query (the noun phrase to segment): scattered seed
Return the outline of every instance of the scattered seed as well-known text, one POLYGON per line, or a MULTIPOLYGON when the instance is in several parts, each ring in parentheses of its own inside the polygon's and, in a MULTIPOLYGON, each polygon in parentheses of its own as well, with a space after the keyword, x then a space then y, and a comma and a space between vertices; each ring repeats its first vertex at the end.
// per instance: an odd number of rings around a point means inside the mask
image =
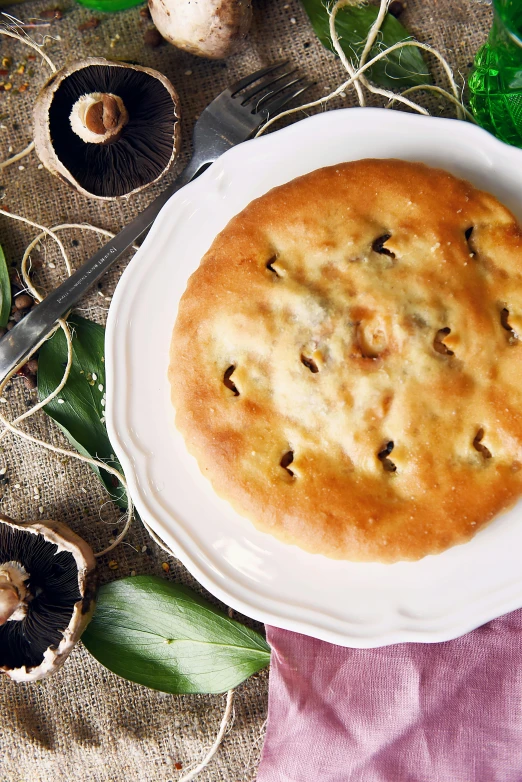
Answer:
POLYGON ((168 563, 167 562, 163 562, 162 564, 162 568, 165 573, 169 573, 170 571, 170 567, 168 563))
POLYGON ((18 168, 21 171, 25 170, 25 167, 23 165, 19 165, 18 168))
POLYGON ((130 574, 132 577, 136 576, 136 571, 134 570, 132 570, 130 574))
POLYGON ((39 506, 39 508, 38 509, 41 514, 45 511, 44 510, 43 506, 39 506))
POLYGON ((290 20, 291 24, 295 25, 297 20, 296 19, 295 17, 291 17, 290 20))
POLYGON ((100 384, 98 385, 98 389, 101 393, 102 392, 104 387, 102 386, 104 385, 100 384))
POLYGON ((185 75, 187 76, 191 76, 193 73, 193 71, 191 70, 187 70, 186 72, 185 70, 185 75))
POLYGON ((39 17, 43 19, 54 20, 59 20, 63 18, 63 13, 61 9, 57 8, 50 8, 45 10, 44 10, 39 13, 39 17))
POLYGON ((0 403, 5 404, 7 404, 7 399, 3 397, 0 398, 0 403))
POLYGON ((159 31, 155 28, 151 28, 146 30, 144 34, 144 44, 152 48, 156 48, 160 46, 164 41, 164 40, 159 31))
POLYGON ((8 468, 4 467, 0 469, 0 475, 5 475, 5 474, 7 470, 7 469, 8 468))
POLYGON ((56 265, 54 263, 50 262, 48 263, 48 267, 52 269, 56 268, 56 265))
POLYGON ((18 483, 16 484, 15 484, 13 488, 18 489, 20 489, 21 488, 19 483, 18 483))
POLYGON ((25 375, 23 379, 24 379, 24 383, 27 389, 31 391, 35 389, 37 385, 36 379, 34 375, 25 375))
POLYGON ((65 400, 64 400, 60 398, 57 400, 58 404, 64 404, 65 402, 65 400))
POLYGON ((93 381, 96 381, 98 378, 96 374, 94 373, 92 373, 91 377, 93 381))
POLYGON ((21 294, 15 297, 15 307, 21 310, 29 308, 33 303, 32 297, 26 294, 21 294))
POLYGON ((388 12, 393 16, 397 18, 405 9, 406 3, 399 0, 392 0, 388 8, 388 12))
POLYGON ((147 546, 145 545, 143 545, 141 549, 142 554, 147 552, 147 546))
POLYGON ((92 16, 91 18, 81 24, 77 28, 79 32, 85 32, 89 30, 97 28, 99 25, 101 20, 92 16))
POLYGON ((110 560, 108 564, 109 569, 113 570, 113 571, 118 569, 119 567, 119 565, 117 561, 115 560, 110 560))
POLYGON ((37 168, 39 169, 37 170, 42 170, 43 168, 43 164, 39 163, 41 164, 38 164, 37 168))

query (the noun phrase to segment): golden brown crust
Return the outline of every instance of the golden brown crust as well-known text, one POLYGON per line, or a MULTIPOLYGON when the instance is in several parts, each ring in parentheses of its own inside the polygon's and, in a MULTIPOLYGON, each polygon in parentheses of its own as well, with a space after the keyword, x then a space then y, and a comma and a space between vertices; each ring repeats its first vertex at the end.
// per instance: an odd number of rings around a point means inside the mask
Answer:
POLYGON ((169 373, 177 426, 215 490, 262 530, 305 549, 335 558, 389 562, 421 558, 468 540, 495 515, 513 503, 522 491, 522 233, 511 213, 494 198, 441 170, 397 160, 365 160, 318 170, 275 189, 255 201, 226 226, 191 277, 181 301, 173 335, 169 373))

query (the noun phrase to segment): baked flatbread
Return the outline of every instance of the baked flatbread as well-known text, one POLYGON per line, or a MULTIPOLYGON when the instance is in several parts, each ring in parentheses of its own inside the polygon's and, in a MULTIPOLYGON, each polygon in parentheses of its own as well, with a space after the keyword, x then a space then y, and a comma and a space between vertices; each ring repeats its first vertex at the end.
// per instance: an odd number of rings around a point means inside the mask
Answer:
POLYGON ((181 301, 173 334, 169 372, 177 426, 215 490, 260 529, 307 550, 335 558, 387 562, 417 559, 466 541, 522 493, 522 233, 512 214, 492 196, 441 170, 398 160, 363 160, 317 170, 273 190, 253 202, 227 225, 190 279, 181 301))

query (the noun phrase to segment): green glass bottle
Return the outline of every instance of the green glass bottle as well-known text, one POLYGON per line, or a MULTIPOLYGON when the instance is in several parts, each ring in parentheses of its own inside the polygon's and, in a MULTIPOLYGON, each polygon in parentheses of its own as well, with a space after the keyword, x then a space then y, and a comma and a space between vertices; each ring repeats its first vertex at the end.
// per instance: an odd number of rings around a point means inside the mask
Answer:
POLYGON ((522 0, 493 0, 494 14, 493 25, 488 38, 475 57, 474 68, 469 77, 470 101, 473 114, 479 124, 502 140, 515 146, 522 147, 522 0))
POLYGON ((109 13, 124 10, 132 7, 144 3, 144 0, 76 0, 82 5, 95 10, 109 13))

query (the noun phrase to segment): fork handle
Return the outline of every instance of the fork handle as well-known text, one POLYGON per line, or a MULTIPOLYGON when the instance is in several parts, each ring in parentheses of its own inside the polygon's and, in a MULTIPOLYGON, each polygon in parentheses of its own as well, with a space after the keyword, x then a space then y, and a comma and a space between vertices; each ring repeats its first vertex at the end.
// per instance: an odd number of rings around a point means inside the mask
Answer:
POLYGON ((0 340, 0 383, 4 380, 11 371, 17 367, 36 345, 44 339, 52 330, 57 320, 68 312, 114 263, 152 223, 164 205, 174 192, 192 180, 199 172, 201 165, 193 158, 175 181, 164 190, 150 205, 88 259, 84 264, 53 291, 0 340))

